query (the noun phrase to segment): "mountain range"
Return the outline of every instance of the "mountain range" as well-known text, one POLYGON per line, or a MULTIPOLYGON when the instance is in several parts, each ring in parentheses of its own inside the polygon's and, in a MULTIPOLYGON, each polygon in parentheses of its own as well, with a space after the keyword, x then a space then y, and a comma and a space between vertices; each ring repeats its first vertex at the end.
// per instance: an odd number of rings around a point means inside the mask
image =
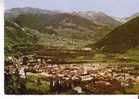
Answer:
MULTIPOLYGON (((50 47, 67 48, 69 49, 74 48, 82 48, 91 43, 94 43, 101 39, 107 34, 115 28, 122 24, 111 17, 101 12, 95 13, 97 12, 84 12, 84 16, 82 16, 82 13, 75 12, 71 13, 59 11, 52 11, 35 8, 31 8, 27 7, 25 8, 15 8, 8 10, 5 11, 5 20, 7 20, 12 23, 14 23, 18 25, 22 28, 27 28, 28 30, 32 30, 37 31, 37 35, 39 35, 39 39, 37 43, 46 47, 50 47), (91 13, 92 17, 89 18, 88 15, 90 15, 90 13, 91 13), (85 16, 86 14, 86 18, 85 16)), ((5 34, 6 38, 11 38, 9 39, 14 40, 13 36, 6 35, 5 34)), ((5 46, 13 45, 9 42, 9 40, 5 40, 6 43, 4 44, 9 44, 5 46)), ((7 27, 8 24, 5 24, 5 30, 9 29, 11 27, 7 27)), ((16 33, 15 35, 18 39, 20 33, 16 33)), ((12 33, 13 31, 11 28, 10 32, 8 33, 12 33)), ((24 35, 25 34, 26 36, 26 33, 22 34, 24 35)), ((7 34, 7 32, 4 33, 7 34)), ((14 43, 15 45, 17 44, 15 43, 14 43)), ((22 31, 17 31, 20 32, 22 31)))

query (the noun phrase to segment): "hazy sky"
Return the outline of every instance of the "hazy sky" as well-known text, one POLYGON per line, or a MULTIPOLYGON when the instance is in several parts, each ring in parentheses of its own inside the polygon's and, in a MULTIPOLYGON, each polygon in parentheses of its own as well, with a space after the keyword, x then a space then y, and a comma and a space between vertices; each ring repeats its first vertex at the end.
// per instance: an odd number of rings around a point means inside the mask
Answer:
POLYGON ((139 12, 139 0, 5 0, 5 8, 7 9, 21 7, 29 7, 40 8, 49 10, 53 10, 68 11, 98 11, 102 11, 110 15, 115 16, 124 17, 129 16, 137 12, 139 12))

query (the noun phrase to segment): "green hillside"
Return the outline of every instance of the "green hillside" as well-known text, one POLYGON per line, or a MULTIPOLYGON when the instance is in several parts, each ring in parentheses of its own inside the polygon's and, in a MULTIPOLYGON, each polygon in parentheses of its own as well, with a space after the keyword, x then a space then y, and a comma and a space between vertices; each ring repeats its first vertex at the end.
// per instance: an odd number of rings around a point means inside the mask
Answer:
POLYGON ((27 47, 29 52, 34 45, 35 48, 35 44, 36 46, 39 40, 40 35, 39 35, 38 31, 33 30, 26 28, 21 27, 21 26, 14 22, 7 20, 5 22, 5 50, 6 54, 10 54, 15 53, 15 54, 22 51, 24 53, 26 53, 25 49, 26 49, 27 47))
MULTIPOLYGON (((104 37, 105 38, 101 40, 94 45, 97 49, 104 52, 117 53, 123 53, 132 48, 134 48, 139 45, 139 17, 137 17, 128 22, 122 25, 115 29, 107 35, 104 37)), ((88 45, 91 46, 93 45, 88 45)))

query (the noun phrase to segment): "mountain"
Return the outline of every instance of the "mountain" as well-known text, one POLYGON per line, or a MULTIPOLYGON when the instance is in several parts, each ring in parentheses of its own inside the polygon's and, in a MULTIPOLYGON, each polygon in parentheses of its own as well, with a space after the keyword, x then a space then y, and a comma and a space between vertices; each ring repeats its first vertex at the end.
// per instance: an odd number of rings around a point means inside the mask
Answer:
MULTIPOLYGON (((96 48, 104 52, 117 53, 123 53, 130 49, 137 47, 139 44, 139 17, 137 17, 120 26, 115 29, 107 35, 101 40, 95 44, 94 45, 96 48)), ((94 46, 92 45, 87 45, 90 46, 94 46)))
POLYGON ((72 14, 80 16, 94 22, 97 24, 102 25, 107 25, 107 26, 115 28, 116 27, 121 24, 121 23, 110 16, 109 16, 104 13, 100 11, 80 11, 78 12, 73 12, 72 14))
POLYGON ((113 16, 111 17, 118 21, 122 23, 125 23, 139 16, 139 13, 136 13, 128 17, 122 17, 124 18, 116 17, 113 16))
POLYGON ((139 13, 136 13, 130 16, 125 18, 126 21, 129 21, 139 16, 139 13))
POLYGON ((51 11, 37 8, 25 7, 23 8, 15 8, 9 9, 5 11, 5 17, 8 18, 15 18, 21 14, 25 14, 29 13, 36 14, 49 14, 54 15, 52 14, 62 13, 59 11, 51 11))
POLYGON ((5 16, 6 16, 5 20, 9 20, 17 24, 22 28, 27 28, 31 30, 38 31, 38 33, 40 37, 38 43, 46 47, 52 47, 69 48, 67 49, 74 48, 82 48, 87 45, 91 43, 95 43, 97 41, 101 39, 108 33, 116 27, 122 24, 114 20, 108 16, 104 16, 105 18, 108 17, 108 18, 104 23, 100 16, 98 19, 94 20, 90 20, 84 17, 79 16, 72 13, 67 13, 58 11, 54 11, 44 10, 36 8, 30 8, 26 7, 28 8, 14 8, 5 12, 5 16), (110 22, 105 22, 108 21, 110 22))
POLYGON ((124 22, 125 24, 128 20, 125 18, 123 18, 112 16, 112 18, 118 21, 123 24, 124 22))

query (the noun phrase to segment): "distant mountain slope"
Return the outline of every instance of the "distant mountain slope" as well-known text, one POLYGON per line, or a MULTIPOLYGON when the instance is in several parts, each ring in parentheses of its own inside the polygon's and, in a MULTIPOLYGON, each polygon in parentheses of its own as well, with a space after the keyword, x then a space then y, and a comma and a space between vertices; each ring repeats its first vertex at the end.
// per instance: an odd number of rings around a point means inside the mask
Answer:
POLYGON ((123 17, 124 18, 116 17, 112 16, 112 18, 118 21, 123 24, 124 22, 125 24, 128 20, 127 19, 123 17))
MULTIPOLYGON (((123 25, 122 25, 115 29, 107 35, 104 37, 105 38, 95 44, 96 48, 97 48, 102 51, 114 53, 121 53, 126 51, 131 48, 133 48, 139 45, 139 17, 137 17, 128 22, 123 25)), ((91 46, 93 45, 88 45, 91 46)))
POLYGON ((139 16, 139 13, 136 13, 126 18, 124 19, 128 21, 129 21, 139 16))
POLYGON ((69 45, 69 47, 72 46, 77 46, 75 47, 81 46, 80 42, 84 42, 84 44, 88 43, 89 40, 93 42, 93 40, 97 39, 99 39, 93 36, 95 36, 101 33, 101 34, 106 33, 111 30, 107 27, 101 26, 89 21, 89 20, 76 16, 65 13, 53 15, 45 14, 33 14, 29 13, 27 14, 23 14, 18 16, 14 21, 23 27, 27 27, 33 29, 35 29, 39 31, 43 34, 45 34, 46 40, 44 37, 42 41, 44 41, 43 44, 49 42, 49 45, 52 41, 57 42, 59 42, 59 44, 53 44, 55 47, 55 45, 59 46, 64 47, 69 45), (51 38, 51 42, 47 39, 50 38, 51 38))
POLYGON ((125 23, 139 16, 139 13, 136 13, 128 17, 121 17, 123 18, 117 17, 113 17, 114 19, 122 23, 125 23))
POLYGON ((43 30, 45 26, 51 26, 55 28, 59 27, 60 26, 73 28, 75 27, 76 29, 76 26, 79 26, 94 30, 98 28, 95 27, 101 26, 89 21, 89 20, 76 16, 65 13, 53 15, 47 14, 36 14, 28 13, 26 14, 22 14, 18 16, 18 17, 14 20, 18 23, 23 26, 24 26, 40 30, 43 30))
POLYGON ((77 15, 92 21, 96 23, 97 24, 110 26, 108 27, 114 27, 114 28, 121 24, 120 22, 109 16, 102 12, 98 11, 80 11, 78 12, 73 12, 74 15, 77 15))
POLYGON ((61 12, 57 11, 51 11, 37 8, 25 7, 23 8, 13 8, 5 11, 5 14, 6 18, 11 18, 9 19, 14 18, 15 18, 21 14, 29 13, 36 14, 52 14, 50 15, 56 14, 61 12))

